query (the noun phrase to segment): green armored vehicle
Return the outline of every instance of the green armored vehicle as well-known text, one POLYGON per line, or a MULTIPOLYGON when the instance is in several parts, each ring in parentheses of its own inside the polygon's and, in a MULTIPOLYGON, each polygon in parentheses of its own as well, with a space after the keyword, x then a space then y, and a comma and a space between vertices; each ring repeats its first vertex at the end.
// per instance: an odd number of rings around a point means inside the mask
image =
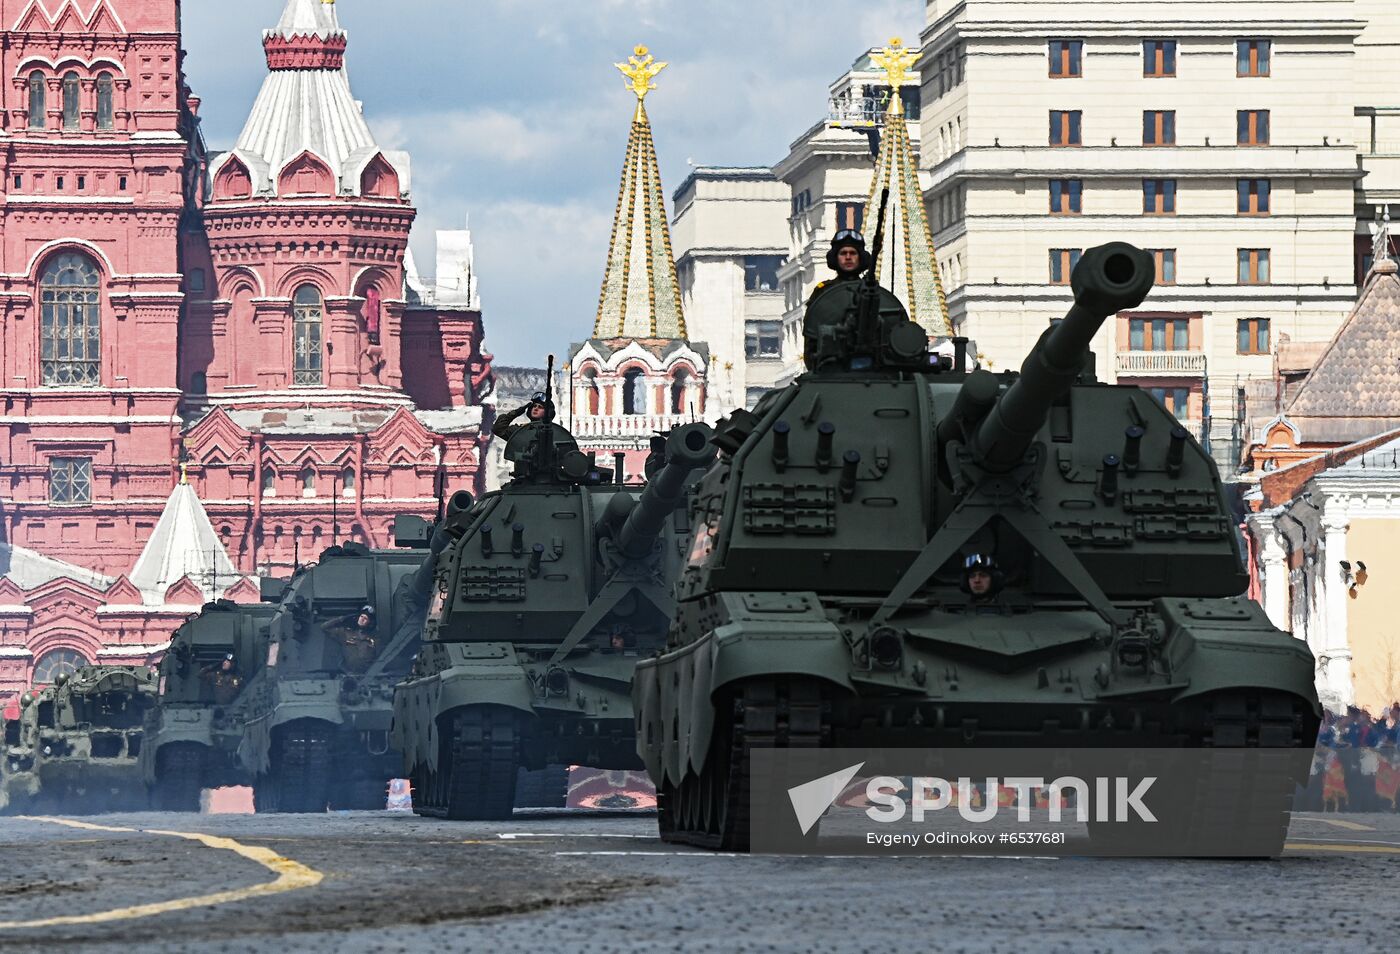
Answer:
POLYGON ((46 811, 77 814, 143 810, 148 804, 139 766, 145 713, 155 702, 157 685, 154 673, 146 667, 114 666, 90 666, 57 677, 54 686, 23 694, 19 718, 6 723, 4 791, 0 795, 0 807, 11 812, 46 811))
POLYGON ((320 812, 328 809, 384 809, 389 780, 396 776, 400 757, 390 746, 393 686, 405 676, 417 646, 427 593, 416 594, 412 580, 427 554, 429 524, 418 517, 398 517, 396 523, 396 549, 374 550, 353 542, 325 549, 317 563, 297 570, 269 621, 265 665, 244 690, 243 731, 238 753, 241 767, 253 781, 255 807, 258 812, 320 812))
POLYGON ((242 604, 222 599, 206 604, 199 615, 185 622, 172 636, 171 644, 159 667, 159 703, 146 714, 146 742, 141 755, 143 778, 150 789, 153 807, 165 811, 199 811, 202 789, 251 784, 252 780, 236 758, 246 716, 246 685, 261 672, 267 658, 268 624, 277 608, 274 603, 242 604))
POLYGON ((700 423, 676 428, 664 443, 664 461, 654 451, 645 490, 623 485, 624 475, 594 466, 567 431, 553 422, 553 404, 547 392, 531 403, 531 421, 510 432, 504 457, 515 464, 511 482, 449 519, 442 532, 450 541, 436 561, 422 647, 410 675, 395 691, 394 739, 414 788, 415 812, 456 819, 498 819, 512 816, 519 767, 556 774, 552 803, 559 804, 567 763, 610 768, 637 767, 629 684, 638 658, 662 645, 673 607, 672 584, 683 560, 684 502, 692 472, 714 458, 709 427, 700 423))
MULTIPOLYGON (((1072 275, 1075 306, 1043 335, 1017 375, 967 370, 965 351, 947 360, 928 355, 926 337, 894 297, 871 280, 836 282, 810 303, 805 327, 808 374, 716 427, 722 457, 696 491, 690 561, 678 583, 676 620, 664 652, 639 664, 634 687, 639 749, 658 791, 662 838, 741 851, 749 848, 752 753, 763 748, 1143 747, 1312 750, 1320 714, 1307 645, 1275 629, 1249 599, 1236 536, 1215 464, 1165 407, 1137 388, 1093 381, 1090 339, 1110 315, 1139 305, 1152 286, 1153 259, 1133 246, 1117 243, 1086 251, 1072 275)), ((1252 853, 1277 854, 1287 823, 1291 783, 1262 794, 1227 785, 1213 806, 1225 815, 1267 820, 1268 832, 1252 853)), ((1185 817, 1174 821, 1173 838, 1200 835, 1185 817)))

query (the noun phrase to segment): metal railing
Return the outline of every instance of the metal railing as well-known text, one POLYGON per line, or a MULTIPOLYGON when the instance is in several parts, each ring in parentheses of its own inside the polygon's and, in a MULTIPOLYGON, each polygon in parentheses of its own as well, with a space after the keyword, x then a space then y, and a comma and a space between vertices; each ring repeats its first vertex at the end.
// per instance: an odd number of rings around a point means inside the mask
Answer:
POLYGON ((667 432, 676 427, 689 423, 695 419, 689 414, 620 414, 595 416, 575 413, 570 430, 577 438, 614 436, 623 437, 635 437, 648 436, 660 432, 667 432))
POLYGON ((1145 374, 1168 375, 1197 375, 1204 374, 1206 370, 1206 354, 1202 352, 1182 351, 1127 351, 1118 353, 1115 357, 1116 373, 1120 375, 1141 375, 1145 374))

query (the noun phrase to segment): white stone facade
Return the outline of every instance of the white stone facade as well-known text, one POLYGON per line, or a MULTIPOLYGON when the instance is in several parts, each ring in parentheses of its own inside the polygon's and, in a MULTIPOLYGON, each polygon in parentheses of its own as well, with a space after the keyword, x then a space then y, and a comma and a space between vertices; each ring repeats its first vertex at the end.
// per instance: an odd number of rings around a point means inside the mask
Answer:
POLYGON ((791 191, 766 168, 697 167, 674 194, 673 238, 687 328, 694 339, 708 343, 712 355, 707 382, 716 406, 724 409, 751 406, 761 393, 794 377, 801 352, 799 331, 796 345, 784 325, 785 306, 777 275, 789 252, 785 223, 791 191))
MULTIPOLYGON (((1354 299, 1358 143, 1354 96, 1356 43, 1364 28, 1356 4, 1341 0, 1281 6, 1270 2, 1021 2, 936 0, 928 5, 923 42, 923 161, 931 180, 927 196, 954 319, 996 368, 1016 367, 1050 320, 1062 315, 1072 300, 1067 286, 1052 282, 1053 254, 1121 238, 1149 249, 1174 250, 1173 283, 1162 281, 1140 311, 1148 343, 1135 348, 1127 317, 1107 324, 1094 343, 1100 378, 1165 389, 1178 414, 1194 423, 1218 460, 1237 459, 1236 394, 1243 379, 1271 374, 1270 351, 1282 332, 1299 341, 1330 338, 1354 299), (1269 181, 1268 214, 1239 213, 1241 179, 1269 181), (1148 214, 1147 180, 1174 181, 1174 211, 1148 214), (1079 182, 1079 208, 1052 214, 1051 179, 1079 182), (1240 276, 1241 250, 1268 250, 1269 276, 1240 276), (1236 75, 1258 70, 1259 54, 1240 67, 1240 41, 1267 42, 1267 75, 1236 75), (1267 111, 1268 138, 1249 128, 1239 145, 1240 111, 1267 111), (1173 113, 1171 144, 1144 145, 1160 133, 1145 112, 1173 113), (1174 43, 1173 70, 1162 69, 1144 44, 1162 39, 1174 43), (1177 339, 1174 325, 1151 347, 1152 318, 1182 319, 1190 330, 1177 339), (1241 322, 1268 321, 1268 339, 1241 346, 1241 322), (1076 136, 1052 129, 1052 111, 1075 114, 1076 136), (1057 41, 1077 43, 1072 64, 1051 62, 1066 53, 1057 41)), ((1393 58, 1376 66, 1395 74, 1400 67, 1393 58)))

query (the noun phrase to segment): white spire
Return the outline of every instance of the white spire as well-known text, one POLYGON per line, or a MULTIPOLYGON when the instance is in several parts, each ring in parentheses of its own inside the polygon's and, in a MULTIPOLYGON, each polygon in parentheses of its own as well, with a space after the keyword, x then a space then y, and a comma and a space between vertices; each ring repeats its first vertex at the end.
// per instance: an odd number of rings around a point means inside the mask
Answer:
POLYGON ((239 580, 239 576, 192 486, 182 480, 172 492, 159 520, 129 576, 132 583, 140 589, 147 604, 158 605, 164 603, 166 589, 187 575, 202 590, 206 600, 214 599, 239 580))
POLYGON ((279 34, 288 38, 299 36, 316 36, 323 39, 343 32, 338 21, 334 0, 288 0, 286 7, 276 28, 268 33, 275 35, 279 34))

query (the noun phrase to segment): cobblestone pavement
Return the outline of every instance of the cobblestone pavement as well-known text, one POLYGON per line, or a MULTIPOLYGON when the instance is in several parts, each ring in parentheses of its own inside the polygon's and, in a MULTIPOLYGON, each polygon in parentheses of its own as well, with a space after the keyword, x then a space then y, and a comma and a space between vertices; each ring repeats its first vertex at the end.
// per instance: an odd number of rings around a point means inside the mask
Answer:
POLYGON ((710 951, 1190 951, 1374 950, 1393 942, 1396 919, 1388 906, 1357 899, 1388 897, 1400 857, 1400 815, 1295 815, 1285 858, 1273 862, 1003 857, 793 858, 716 854, 667 846, 657 841, 655 815, 519 811, 511 823, 450 823, 394 813, 337 813, 323 816, 134 814, 83 818, 79 828, 50 819, 0 818, 0 950, 121 952, 362 951, 547 951, 551 952, 710 951))

